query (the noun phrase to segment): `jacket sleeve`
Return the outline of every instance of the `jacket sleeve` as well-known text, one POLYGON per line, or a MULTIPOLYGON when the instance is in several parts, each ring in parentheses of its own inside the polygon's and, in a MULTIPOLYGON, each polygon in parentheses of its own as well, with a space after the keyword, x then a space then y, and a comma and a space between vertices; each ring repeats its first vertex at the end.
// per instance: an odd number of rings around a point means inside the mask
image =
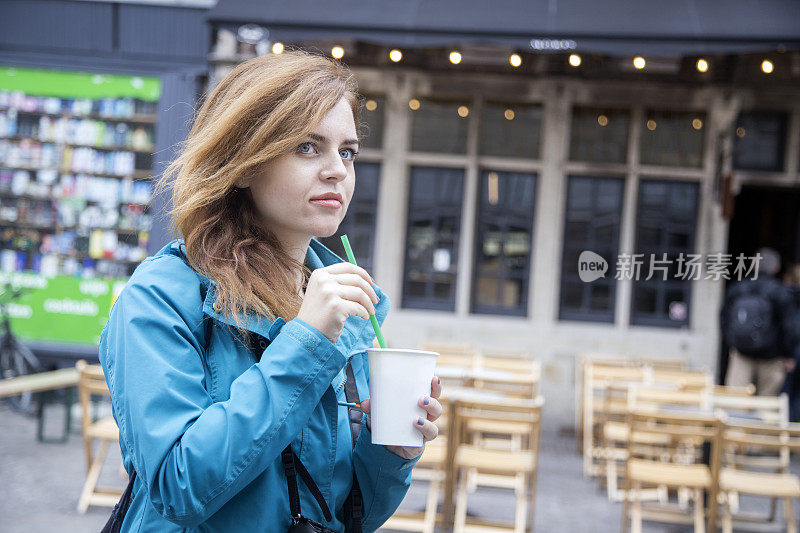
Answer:
POLYGON ((132 277, 115 304, 101 339, 100 356, 112 396, 114 415, 120 428, 120 438, 133 467, 145 484, 150 503, 163 517, 183 527, 193 527, 207 519, 269 466, 301 430, 333 378, 345 364, 345 357, 318 331, 297 319, 288 322, 267 348, 259 363, 255 363, 232 383, 229 400, 214 403, 205 388, 204 347, 199 345, 195 331, 200 322, 202 306, 192 300, 199 292, 196 277, 176 276, 167 269, 166 274, 132 277))
POLYGON ((402 501, 410 485, 412 469, 420 457, 409 460, 404 459, 390 451, 384 445, 371 444, 371 434, 366 424, 366 416, 364 418, 354 451, 354 467, 362 494, 364 505, 364 516, 362 520, 362 527, 365 532, 375 531, 394 513, 402 501))

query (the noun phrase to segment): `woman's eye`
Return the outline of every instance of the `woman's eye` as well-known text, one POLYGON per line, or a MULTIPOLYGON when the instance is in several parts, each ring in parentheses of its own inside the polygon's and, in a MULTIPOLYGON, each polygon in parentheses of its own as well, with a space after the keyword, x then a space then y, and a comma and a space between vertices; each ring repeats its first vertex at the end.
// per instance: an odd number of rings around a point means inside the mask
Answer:
POLYGON ((341 157, 347 160, 355 160, 358 154, 359 153, 352 149, 347 148, 349 149, 344 149, 340 150, 340 153, 341 157))
POLYGON ((309 142, 305 142, 298 146, 298 152, 301 153, 313 153, 314 145, 309 142))

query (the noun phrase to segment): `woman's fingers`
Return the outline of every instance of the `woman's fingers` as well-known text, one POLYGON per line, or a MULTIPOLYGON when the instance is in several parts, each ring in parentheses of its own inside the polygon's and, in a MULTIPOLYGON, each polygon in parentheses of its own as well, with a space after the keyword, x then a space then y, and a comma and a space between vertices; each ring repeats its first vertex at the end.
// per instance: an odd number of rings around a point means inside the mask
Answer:
POLYGON ((434 439, 438 436, 438 427, 429 420, 426 420, 422 418, 417 418, 414 423, 414 427, 422 433, 425 442, 430 441, 434 439))
POLYGON ((344 300, 356 303, 361 305, 367 313, 367 319, 369 318, 368 314, 375 314, 375 307, 369 296, 359 287, 348 285, 339 285, 337 292, 340 297, 344 300))
POLYGON ((362 401, 359 403, 361 410, 364 414, 370 414, 370 408, 371 404, 370 399, 366 399, 362 401))
POLYGON ((377 304, 380 300, 372 286, 360 276, 357 274, 347 274, 342 274, 334 276, 334 279, 339 283, 343 285, 347 285, 359 287, 368 295, 373 304, 377 304))
POLYGON ((440 398, 442 390, 442 386, 440 378, 433 376, 431 383, 431 397, 436 398, 440 398))
POLYGON ((441 415, 443 410, 441 405, 439 401, 432 397, 425 396, 418 401, 419 405, 427 412, 427 417, 429 421, 434 421, 438 419, 441 415))
POLYGON ((351 273, 356 274, 363 278, 368 283, 373 283, 371 276, 362 268, 347 262, 341 262, 323 268, 328 272, 332 274, 342 274, 351 273))

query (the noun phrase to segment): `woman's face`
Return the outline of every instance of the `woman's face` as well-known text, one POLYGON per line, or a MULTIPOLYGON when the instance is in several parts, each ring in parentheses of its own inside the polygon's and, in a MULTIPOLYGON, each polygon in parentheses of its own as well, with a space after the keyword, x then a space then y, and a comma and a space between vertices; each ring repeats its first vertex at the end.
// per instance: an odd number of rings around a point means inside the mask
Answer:
POLYGON ((333 235, 344 217, 353 194, 355 179, 353 163, 358 150, 358 144, 353 113, 348 101, 343 97, 292 153, 281 156, 268 164, 249 184, 255 205, 267 228, 274 232, 283 245, 303 246, 310 237, 325 237, 333 235))

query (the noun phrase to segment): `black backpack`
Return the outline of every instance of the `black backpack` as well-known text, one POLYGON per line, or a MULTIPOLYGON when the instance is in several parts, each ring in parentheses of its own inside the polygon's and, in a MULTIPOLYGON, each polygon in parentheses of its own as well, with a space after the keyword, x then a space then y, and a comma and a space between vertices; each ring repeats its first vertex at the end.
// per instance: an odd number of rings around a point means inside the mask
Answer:
POLYGON ((779 330, 776 313, 771 298, 755 285, 751 290, 738 295, 730 305, 727 312, 727 329, 725 336, 727 343, 745 355, 753 357, 773 357, 779 336, 779 330))

